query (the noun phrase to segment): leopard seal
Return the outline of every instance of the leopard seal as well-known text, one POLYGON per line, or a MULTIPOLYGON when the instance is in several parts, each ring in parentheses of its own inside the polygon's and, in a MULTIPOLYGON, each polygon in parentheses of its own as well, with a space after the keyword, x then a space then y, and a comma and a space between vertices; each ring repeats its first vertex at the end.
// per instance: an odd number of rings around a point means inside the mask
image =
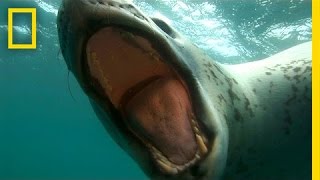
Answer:
POLYGON ((166 22, 160 19, 148 17, 129 1, 123 0, 63 0, 59 12, 57 20, 60 48, 68 68, 74 75, 91 102, 92 106, 107 130, 120 147, 128 153, 151 179, 287 179, 308 179, 311 174, 311 42, 306 42, 262 60, 235 65, 226 65, 216 62, 180 34, 166 22))

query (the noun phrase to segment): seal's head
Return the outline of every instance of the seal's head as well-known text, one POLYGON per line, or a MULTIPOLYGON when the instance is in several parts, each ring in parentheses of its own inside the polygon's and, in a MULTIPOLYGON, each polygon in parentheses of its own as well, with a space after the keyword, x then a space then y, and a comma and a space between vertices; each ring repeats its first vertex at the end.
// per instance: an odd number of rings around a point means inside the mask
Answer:
POLYGON ((201 74, 199 57, 201 53, 198 49, 182 37, 169 25, 162 20, 149 18, 128 1, 120 0, 115 1, 105 0, 64 0, 61 6, 58 17, 58 27, 60 44, 62 53, 68 66, 90 98, 96 111, 104 123, 106 128, 117 143, 137 161, 147 175, 153 178, 184 179, 204 179, 210 177, 220 177, 225 164, 227 147, 227 131, 225 127, 225 123, 221 121, 215 110, 205 94, 199 74, 201 74))

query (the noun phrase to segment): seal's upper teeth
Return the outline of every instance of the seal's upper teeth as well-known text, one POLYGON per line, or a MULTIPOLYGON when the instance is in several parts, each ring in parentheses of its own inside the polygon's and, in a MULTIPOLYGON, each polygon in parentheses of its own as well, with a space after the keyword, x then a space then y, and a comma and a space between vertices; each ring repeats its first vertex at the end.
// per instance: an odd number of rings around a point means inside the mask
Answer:
POLYGON ((196 127, 194 127, 194 130, 196 134, 199 134, 200 132, 198 128, 196 127))
POLYGON ((206 152, 208 151, 206 146, 204 142, 203 141, 202 137, 200 135, 196 134, 196 139, 199 146, 200 152, 200 153, 204 155, 204 154, 208 153, 206 152))

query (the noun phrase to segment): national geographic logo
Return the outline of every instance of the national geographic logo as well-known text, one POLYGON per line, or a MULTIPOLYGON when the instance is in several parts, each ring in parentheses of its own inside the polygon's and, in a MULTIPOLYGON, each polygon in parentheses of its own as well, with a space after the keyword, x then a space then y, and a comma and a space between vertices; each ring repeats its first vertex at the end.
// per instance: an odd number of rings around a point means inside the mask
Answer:
POLYGON ((36 49, 36 8, 8 8, 8 49, 36 49), (26 14, 31 13, 31 43, 27 44, 18 44, 13 43, 13 15, 17 13, 22 13, 26 14))

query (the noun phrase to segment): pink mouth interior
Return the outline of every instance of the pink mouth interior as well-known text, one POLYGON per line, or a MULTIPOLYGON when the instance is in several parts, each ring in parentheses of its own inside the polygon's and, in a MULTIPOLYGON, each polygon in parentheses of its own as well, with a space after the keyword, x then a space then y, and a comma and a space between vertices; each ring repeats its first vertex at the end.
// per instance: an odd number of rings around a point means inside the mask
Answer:
POLYGON ((118 28, 110 28, 102 29, 91 37, 88 42, 86 50, 89 69, 91 76, 99 82, 104 91, 105 95, 109 98, 111 102, 123 115, 123 119, 132 132, 149 147, 151 145, 157 149, 174 164, 184 164, 191 160, 195 155, 197 150, 197 145, 194 133, 190 123, 191 121, 192 109, 187 90, 178 76, 167 64, 165 64, 159 54, 154 50, 149 42, 142 37, 124 31, 118 28))

